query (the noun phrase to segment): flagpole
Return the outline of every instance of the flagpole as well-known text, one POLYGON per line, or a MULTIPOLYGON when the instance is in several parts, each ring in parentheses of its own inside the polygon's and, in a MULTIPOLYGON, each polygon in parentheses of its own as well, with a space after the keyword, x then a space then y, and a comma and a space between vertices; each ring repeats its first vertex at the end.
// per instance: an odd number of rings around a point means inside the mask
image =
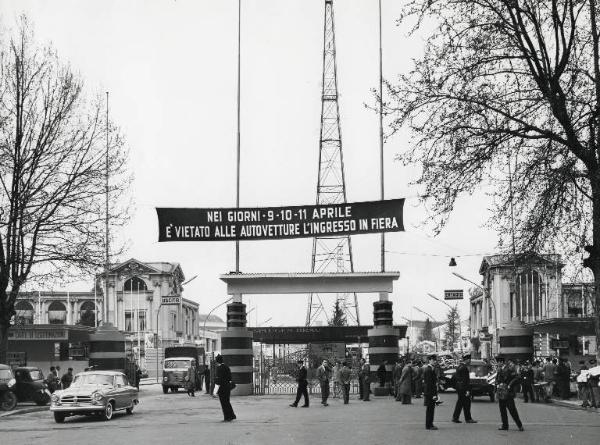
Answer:
MULTIPOLYGON (((379 122, 380 144, 380 192, 381 200, 384 200, 384 149, 383 126, 383 87, 382 64, 382 21, 381 0, 379 0, 379 93, 380 97, 379 104, 379 122)), ((381 232, 381 271, 385 272, 385 233, 381 232)))
MULTIPOLYGON (((237 167, 236 176, 236 208, 239 208, 240 202, 240 147, 241 143, 240 130, 240 91, 241 87, 240 83, 241 71, 241 56, 240 58, 241 50, 241 0, 238 0, 238 43, 237 66, 237 152, 236 163, 237 167)), ((235 246, 236 246, 235 270, 238 274, 240 270, 239 263, 240 258, 239 245, 239 240, 236 240, 235 246)))

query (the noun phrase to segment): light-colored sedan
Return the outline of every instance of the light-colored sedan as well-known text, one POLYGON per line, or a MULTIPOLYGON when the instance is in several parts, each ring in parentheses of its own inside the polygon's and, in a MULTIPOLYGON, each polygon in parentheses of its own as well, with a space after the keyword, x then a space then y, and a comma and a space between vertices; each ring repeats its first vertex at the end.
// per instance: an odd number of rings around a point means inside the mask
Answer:
POLYGON ((88 371, 76 374, 71 385, 68 389, 57 391, 52 395, 50 410, 54 413, 54 418, 57 423, 62 423, 67 416, 98 414, 106 421, 111 419, 115 411, 124 410, 129 414, 133 413, 134 406, 139 402, 137 389, 129 384, 127 378, 123 373, 115 371, 88 371))

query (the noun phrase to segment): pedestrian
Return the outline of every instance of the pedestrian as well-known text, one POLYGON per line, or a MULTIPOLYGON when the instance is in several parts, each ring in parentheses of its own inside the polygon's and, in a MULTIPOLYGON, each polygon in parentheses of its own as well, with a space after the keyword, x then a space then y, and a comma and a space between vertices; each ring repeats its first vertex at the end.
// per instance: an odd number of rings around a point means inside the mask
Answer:
POLYGON ((384 362, 380 364, 377 370, 377 375, 379 383, 379 387, 383 387, 385 386, 386 374, 386 366, 387 362, 385 360, 384 362))
POLYGON ((411 362, 409 362, 403 367, 402 371, 399 384, 399 391, 401 398, 403 404, 411 404, 412 390, 413 371, 411 362))
MULTIPOLYGON (((142 374, 142 372, 138 365, 136 363, 135 368, 135 385, 139 392, 139 387, 142 374)), ((188 373, 188 377, 191 373, 191 369, 188 373)))
POLYGON ((50 366, 50 371, 46 379, 46 383, 48 387, 48 389, 50 393, 54 393, 57 389, 58 387, 58 383, 57 385, 58 380, 56 375, 56 371, 54 366, 50 366))
POLYGON ((535 360, 532 367, 533 375, 533 386, 534 392, 535 402, 539 402, 541 396, 543 399, 543 395, 541 394, 542 388, 543 374, 540 362, 537 360, 535 360))
POLYGON ((358 375, 359 393, 359 400, 363 400, 364 398, 363 376, 363 365, 365 362, 364 358, 359 359, 358 375))
POLYGON ((335 365, 333 369, 333 398, 337 398, 342 396, 342 386, 340 376, 340 372, 342 368, 342 363, 338 360, 336 360, 335 365))
POLYGON ((304 408, 309 408, 309 399, 307 387, 308 386, 307 375, 307 370, 305 366, 303 360, 298 360, 298 370, 297 383, 298 383, 296 399, 290 406, 293 407, 297 407, 301 397, 304 396, 304 405, 301 406, 304 408))
POLYGON ((215 385, 218 386, 217 393, 222 409, 224 420, 228 422, 237 419, 230 402, 230 393, 234 386, 232 383, 232 378, 230 368, 223 362, 223 358, 219 353, 215 360, 217 365, 215 381, 215 385))
POLYGON ((515 387, 519 382, 519 378, 514 367, 513 362, 509 359, 504 361, 503 357, 496 357, 500 367, 498 370, 496 378, 497 395, 502 423, 498 430, 508 430, 508 424, 507 409, 520 431, 523 431, 524 429, 514 402, 515 394, 515 387))
POLYGON ((563 400, 568 400, 570 397, 570 371, 565 358, 560 358, 559 363, 556 369, 556 375, 559 393, 560 398, 563 400))
POLYGON ((73 380, 73 368, 69 367, 67 373, 63 374, 61 378, 61 380, 62 388, 65 389, 69 388, 73 380))
POLYGON ((464 413, 465 423, 477 423, 477 421, 473 420, 471 414, 471 387, 469 371, 468 365, 469 366, 471 358, 471 354, 464 354, 462 357, 455 374, 455 387, 457 394, 457 400, 453 414, 452 422, 457 423, 461 423, 459 418, 462 410, 464 413))
POLYGON ((363 401, 370 401, 370 365, 363 357, 362 362, 363 363, 361 368, 362 372, 363 395, 363 401))
POLYGON ((188 374, 185 379, 187 395, 191 397, 195 397, 195 384, 191 378, 190 379, 190 374, 188 374))
POLYGON ((434 367, 435 367, 437 361, 437 357, 434 353, 428 356, 428 363, 423 368, 423 388, 424 400, 426 408, 426 420, 425 425, 427 430, 437 430, 438 428, 433 424, 435 407, 438 400, 438 385, 437 378, 434 367))
POLYGON ((590 400, 590 389, 588 385, 589 376, 589 372, 588 368, 585 364, 585 361, 580 361, 580 372, 577 377, 578 397, 582 402, 581 406, 586 408, 591 405, 590 400))
POLYGON ((351 371, 346 361, 344 361, 341 368, 340 373, 340 380, 342 387, 344 404, 349 404, 349 396, 351 380, 351 371))
POLYGON ((319 381, 321 389, 322 400, 321 404, 324 406, 329 406, 327 400, 329 396, 330 390, 329 383, 330 385, 330 371, 327 359, 323 359, 321 366, 317 369, 317 377, 319 381))
POLYGON ((401 401, 401 397, 399 388, 400 384, 400 381, 403 367, 401 359, 398 359, 394 367, 392 372, 392 376, 394 384, 394 388, 395 400, 397 401, 401 401))
POLYGON ((595 358, 588 361, 590 365, 589 372, 588 384, 590 388, 590 393, 592 401, 592 408, 600 408, 600 366, 597 366, 597 362, 595 358))
POLYGON ((204 375, 205 386, 206 390, 206 394, 212 394, 211 390, 210 373, 210 364, 207 364, 206 366, 205 364, 204 375))
POLYGON ((534 384, 534 372, 530 365, 529 361, 527 360, 521 368, 520 373, 521 383, 524 403, 528 403, 530 399, 532 404, 535 399, 533 386, 534 384))
POLYGON ((417 363, 415 371, 415 390, 414 397, 417 398, 421 398, 423 391, 423 364, 421 360, 418 360, 417 363))
POLYGON ((543 368, 544 379, 545 385, 545 395, 544 400, 546 403, 550 401, 553 394, 554 387, 555 383, 555 379, 556 367, 553 362, 551 357, 547 357, 546 362, 543 368))

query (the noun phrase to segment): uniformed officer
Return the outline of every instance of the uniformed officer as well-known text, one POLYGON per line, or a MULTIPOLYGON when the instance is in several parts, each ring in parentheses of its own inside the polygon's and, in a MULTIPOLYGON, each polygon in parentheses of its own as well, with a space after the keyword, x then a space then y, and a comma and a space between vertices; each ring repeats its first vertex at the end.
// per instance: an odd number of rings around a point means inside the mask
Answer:
POLYGON ((459 419, 462 410, 464 412, 465 423, 477 423, 477 421, 473 420, 471 416, 471 395, 470 378, 468 365, 470 364, 471 356, 470 354, 464 354, 455 374, 455 388, 458 396, 453 415, 452 422, 457 423, 462 423, 459 419))
POLYGON ((437 355, 433 354, 428 357, 428 363, 423 368, 423 387, 424 403, 426 407, 426 429, 431 430, 437 430, 437 427, 433 425, 435 407, 438 400, 438 383, 436 373, 434 368, 437 360, 437 355))
POLYGON ((499 367, 496 378, 497 393, 502 424, 498 429, 501 430, 508 430, 508 425, 507 408, 520 432, 524 430, 514 401, 515 395, 515 386, 520 382, 513 363, 509 358, 506 362, 503 357, 496 357, 499 367))

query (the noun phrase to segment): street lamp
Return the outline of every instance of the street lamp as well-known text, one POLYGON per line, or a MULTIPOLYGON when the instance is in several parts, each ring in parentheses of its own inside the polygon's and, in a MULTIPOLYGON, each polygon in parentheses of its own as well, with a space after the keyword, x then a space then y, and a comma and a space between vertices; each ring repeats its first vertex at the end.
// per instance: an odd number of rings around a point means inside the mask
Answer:
POLYGON ((483 291, 485 297, 488 298, 492 305, 493 310, 494 314, 493 316, 494 320, 494 341, 497 345, 498 341, 497 339, 498 335, 498 330, 497 313, 495 303, 488 290, 488 289, 461 275, 455 272, 452 272, 453 275, 464 281, 472 284, 483 291))
POLYGON ((210 310, 210 311, 207 315, 203 324, 203 332, 202 336, 205 340, 205 344, 206 350, 205 352, 208 352, 208 340, 205 336, 206 328, 205 330, 207 320, 212 313, 213 311, 232 300, 233 300, 233 297, 229 297, 229 298, 216 306, 210 310))
POLYGON ((459 326, 460 347, 461 355, 463 351, 462 338, 462 328, 461 324, 460 315, 459 315, 457 305, 453 307, 444 300, 441 299, 437 297, 430 293, 427 293, 427 295, 436 300, 443 303, 447 306, 452 310, 456 311, 456 312, 458 316, 459 326))

